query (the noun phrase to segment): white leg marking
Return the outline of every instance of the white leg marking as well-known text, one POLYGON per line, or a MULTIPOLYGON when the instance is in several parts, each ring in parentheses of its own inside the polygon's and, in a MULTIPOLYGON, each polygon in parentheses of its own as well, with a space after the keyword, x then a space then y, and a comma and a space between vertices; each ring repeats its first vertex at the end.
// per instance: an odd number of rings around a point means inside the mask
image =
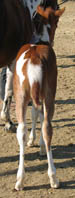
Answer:
POLYGON ((48 164, 48 175, 50 179, 50 183, 52 188, 58 188, 59 186, 59 182, 56 177, 56 169, 53 162, 53 160, 52 153, 51 148, 49 152, 47 152, 48 164))
POLYGON ((24 123, 21 123, 18 125, 17 132, 17 136, 18 142, 20 146, 20 153, 19 166, 17 174, 17 181, 15 187, 16 190, 21 190, 22 189, 24 174, 24 150, 26 135, 26 131, 27 133, 26 126, 25 127, 24 123))

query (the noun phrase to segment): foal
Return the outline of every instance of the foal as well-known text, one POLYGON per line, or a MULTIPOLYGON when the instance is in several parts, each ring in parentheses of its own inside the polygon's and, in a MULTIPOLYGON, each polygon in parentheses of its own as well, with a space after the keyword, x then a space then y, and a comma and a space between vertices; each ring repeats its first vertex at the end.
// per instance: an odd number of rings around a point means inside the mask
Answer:
MULTIPOLYGON (((52 136, 52 132, 51 119, 53 113, 53 109, 57 83, 57 72, 56 57, 54 51, 51 46, 50 42, 50 38, 51 32, 53 36, 53 32, 55 29, 56 24, 57 26, 57 21, 64 11, 64 9, 58 10, 59 11, 54 11, 51 7, 47 8, 44 11, 40 6, 37 8, 37 12, 41 14, 43 16, 41 22, 41 31, 40 31, 36 29, 36 34, 40 35, 39 36, 39 43, 37 43, 37 45, 32 44, 24 45, 20 50, 17 56, 16 63, 16 68, 15 66, 13 85, 16 104, 16 112, 18 123, 17 132, 17 136, 18 142, 20 146, 20 155, 19 166, 17 174, 17 181, 15 187, 16 190, 20 190, 22 187, 24 175, 24 149, 26 138, 27 129, 26 128, 26 112, 27 106, 31 98, 36 108, 40 108, 40 102, 44 103, 43 104, 44 114, 44 118, 42 126, 43 138, 45 143, 47 155, 48 163, 48 175, 50 179, 50 183, 52 188, 57 188, 59 187, 59 183, 56 177, 56 170, 53 162, 51 148, 50 150, 52 136), (42 34, 42 31, 44 27, 44 34, 42 34)), ((39 17, 39 14, 36 15, 39 17)))

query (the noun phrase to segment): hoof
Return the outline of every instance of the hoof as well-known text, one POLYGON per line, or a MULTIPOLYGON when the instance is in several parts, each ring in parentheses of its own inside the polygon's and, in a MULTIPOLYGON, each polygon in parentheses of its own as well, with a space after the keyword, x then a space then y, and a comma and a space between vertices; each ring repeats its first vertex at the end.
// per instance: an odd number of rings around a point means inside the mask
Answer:
POLYGON ((57 180, 56 175, 52 175, 50 178, 50 182, 51 188, 57 189, 58 187, 59 189, 60 184, 58 178, 57 180))
POLYGON ((10 121, 11 122, 6 122, 4 129, 6 132, 16 133, 16 128, 14 124, 10 121))
POLYGON ((34 146, 34 140, 30 139, 27 144, 28 147, 30 147, 34 146))
POLYGON ((7 119, 7 115, 2 109, 1 114, 1 119, 4 121, 8 120, 7 119))
POLYGON ((15 186, 15 190, 18 191, 22 191, 23 190, 23 186, 19 186, 18 183, 17 185, 18 181, 15 186))

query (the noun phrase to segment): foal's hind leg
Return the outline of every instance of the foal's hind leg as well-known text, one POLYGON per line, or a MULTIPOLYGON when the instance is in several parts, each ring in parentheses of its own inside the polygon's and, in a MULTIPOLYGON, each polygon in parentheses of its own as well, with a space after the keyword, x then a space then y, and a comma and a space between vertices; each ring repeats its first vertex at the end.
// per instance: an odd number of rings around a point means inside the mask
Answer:
MULTIPOLYGON (((41 111, 39 111, 40 122, 41 124, 41 129, 40 142, 40 154, 41 156, 46 155, 46 151, 45 144, 43 139, 42 126, 44 118, 43 110, 43 106, 41 111)), ((50 119, 51 121, 53 116, 54 110, 54 104, 52 104, 51 107, 50 115, 50 119)))
POLYGON ((44 119, 42 127, 44 141, 45 141, 46 150, 47 154, 48 164, 48 175, 50 179, 50 183, 52 188, 57 188, 59 187, 59 183, 56 177, 56 171, 53 161, 51 149, 50 147, 51 147, 52 131, 51 121, 50 119, 52 112, 53 106, 53 102, 54 101, 50 102, 50 96, 49 98, 47 97, 44 103, 44 119))
POLYGON ((46 151, 45 144, 43 139, 42 126, 44 118, 43 111, 43 107, 41 111, 39 111, 40 122, 41 124, 41 128, 40 141, 40 154, 41 156, 46 155, 46 151))
POLYGON ((24 171, 24 148, 26 140, 26 135, 27 131, 26 126, 25 117, 27 105, 29 103, 25 102, 24 101, 24 97, 20 97, 19 94, 17 99, 16 97, 16 111, 18 123, 17 132, 17 138, 20 148, 20 155, 19 162, 19 166, 17 174, 17 181, 15 187, 16 190, 21 190, 23 187, 24 171))

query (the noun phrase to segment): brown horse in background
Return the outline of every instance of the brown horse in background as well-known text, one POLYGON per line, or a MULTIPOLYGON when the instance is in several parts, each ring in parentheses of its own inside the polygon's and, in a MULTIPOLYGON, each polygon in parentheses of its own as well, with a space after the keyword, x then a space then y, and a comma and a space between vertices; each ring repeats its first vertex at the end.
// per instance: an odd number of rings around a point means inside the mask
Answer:
POLYGON ((26 6, 24 9, 23 1, 21 0, 0 0, 0 68, 11 63, 15 58, 17 54, 18 51, 23 44, 29 42, 31 39, 32 33, 32 29, 30 13, 28 8, 26 6))
POLYGON ((44 5, 44 9, 46 4, 48 7, 49 5, 55 10, 58 4, 57 5, 57 0, 41 0, 30 2, 32 1, 24 0, 0 0, 0 68, 11 64, 12 60, 14 60, 16 56, 18 51, 22 45, 30 42, 32 35, 33 32, 32 27, 31 19, 32 19, 31 13, 35 13, 34 12, 36 9, 36 5, 40 4, 44 5), (33 7, 32 9, 30 4, 34 4, 31 6, 33 7))

